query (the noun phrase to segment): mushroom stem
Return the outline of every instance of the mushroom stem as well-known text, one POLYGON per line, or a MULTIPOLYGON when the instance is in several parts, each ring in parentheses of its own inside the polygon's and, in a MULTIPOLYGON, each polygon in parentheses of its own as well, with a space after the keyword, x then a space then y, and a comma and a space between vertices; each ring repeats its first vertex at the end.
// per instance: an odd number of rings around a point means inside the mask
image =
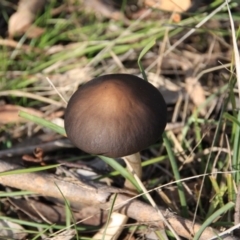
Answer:
MULTIPOLYGON (((132 173, 133 170, 139 178, 140 180, 142 177, 142 170, 141 161, 141 157, 139 152, 137 152, 137 153, 123 157, 123 159, 125 162, 127 166, 127 169, 132 173), (129 165, 131 166, 131 170, 128 166, 129 165)), ((127 180, 126 179, 124 186, 125 188, 136 191, 136 189, 132 184, 132 183, 127 180)))

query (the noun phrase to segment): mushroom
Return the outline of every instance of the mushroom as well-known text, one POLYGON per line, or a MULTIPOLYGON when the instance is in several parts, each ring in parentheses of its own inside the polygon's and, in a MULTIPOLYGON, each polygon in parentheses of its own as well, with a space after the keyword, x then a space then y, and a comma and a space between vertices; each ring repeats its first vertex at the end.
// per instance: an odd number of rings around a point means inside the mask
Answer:
MULTIPOLYGON (((98 77, 88 82, 77 90, 70 99, 67 106, 65 114, 65 128, 68 137, 73 144, 80 149, 88 153, 96 155, 102 155, 113 158, 122 158, 129 163, 140 179, 142 175, 141 161, 139 152, 157 141, 161 136, 165 128, 167 120, 167 109, 166 104, 160 92, 151 84, 136 76, 128 74, 110 74, 98 77)), ((128 182, 127 187, 133 189, 132 185, 128 182)))
MULTIPOLYGON (((150 145, 156 142, 161 136, 165 128, 167 119, 167 111, 166 104, 160 92, 151 84, 136 76, 128 74, 110 74, 95 78, 79 88, 69 100, 65 113, 65 127, 67 135, 71 142, 80 149, 88 153, 98 155, 102 155, 113 158, 118 158, 122 157, 126 163, 127 167, 131 172, 133 169, 139 179, 142 175, 141 158, 139 152, 150 145)), ((120 216, 113 213, 111 217, 110 225, 101 229, 98 233, 94 235, 93 239, 101 239, 108 235, 107 239, 117 239, 123 228, 128 218, 124 215, 120 216), (116 222, 120 223, 112 229, 111 222, 116 222), (106 233, 105 229, 108 229, 106 233)), ((126 181, 124 186, 134 191, 135 187, 130 182, 126 181)))

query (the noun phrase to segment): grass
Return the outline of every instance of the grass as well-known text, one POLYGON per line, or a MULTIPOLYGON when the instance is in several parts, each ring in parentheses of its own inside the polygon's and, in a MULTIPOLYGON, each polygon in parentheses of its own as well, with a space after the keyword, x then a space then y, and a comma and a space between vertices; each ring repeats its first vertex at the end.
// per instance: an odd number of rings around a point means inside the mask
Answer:
MULTIPOLYGON (((65 104, 45 78, 48 77, 66 101, 80 84, 87 80, 104 73, 123 72, 135 74, 146 73, 145 79, 157 79, 161 90, 168 89, 168 94, 172 93, 173 89, 179 93, 184 92, 184 98, 168 104, 169 120, 172 124, 184 122, 184 127, 168 129, 164 135, 164 144, 159 142, 142 152, 144 169, 151 173, 144 176, 144 185, 150 190, 157 190, 153 196, 157 205, 172 206, 178 215, 202 223, 202 227, 193 238, 198 240, 203 230, 210 225, 218 229, 226 230, 234 225, 234 203, 236 199, 236 190, 240 180, 239 165, 240 116, 238 106, 238 92, 239 70, 234 68, 238 56, 236 43, 239 35, 238 27, 239 22, 238 7, 234 1, 230 3, 231 15, 236 27, 230 29, 228 9, 220 7, 223 1, 216 0, 209 6, 187 16, 178 23, 172 23, 169 19, 169 15, 158 10, 152 11, 147 19, 130 20, 127 25, 121 20, 97 19, 94 14, 85 13, 83 9, 70 14, 64 11, 55 17, 50 15, 51 8, 57 7, 57 2, 53 1, 37 19, 35 23, 45 29, 45 33, 37 39, 29 39, 25 36, 16 39, 19 45, 15 48, 0 45, 0 88, 1 106, 6 104, 19 105, 41 111, 45 117, 36 117, 23 112, 18 113, 27 120, 24 124, 14 123, 10 125, 0 125, 0 148, 3 150, 9 147, 16 148, 21 141, 27 147, 26 139, 32 141, 45 134, 54 139, 66 136, 63 127, 54 123, 57 119, 62 118, 65 104), (186 93, 186 79, 188 70, 196 82, 200 82, 206 98, 200 105, 196 106, 186 93), (160 188, 168 198, 161 198, 160 188), (206 13, 218 8, 214 15, 206 13), (156 20, 156 13, 164 15, 156 20), (230 68, 220 67, 225 62, 230 68), (207 110, 205 116, 201 113, 203 109, 207 110), (28 50, 23 50, 22 46, 28 46, 28 50), (205 62, 203 55, 209 56, 205 62), (159 77, 158 71, 160 71, 163 79, 159 77), (159 66, 159 57, 163 59, 159 66), (164 169, 163 174, 159 168, 164 169), (172 79, 170 85, 168 79, 172 79)), ((65 230, 73 224, 77 233, 76 239, 89 239, 97 228, 76 224, 74 214, 66 202, 66 224, 49 224, 42 219, 38 222, 30 218, 26 221, 19 218, 16 214, 16 208, 12 208, 10 216, 5 210, 7 198, 32 198, 31 192, 11 190, 10 192, 2 185, 0 197, 2 207, 0 219, 16 223, 23 226, 30 239, 41 239, 41 237, 57 234, 57 230, 65 230)), ((95 181, 109 178, 117 186, 121 185, 121 175, 138 186, 135 180, 121 165, 110 159, 104 158, 113 168, 108 173, 102 172, 99 177, 95 177, 95 181)), ((75 151, 63 151, 57 152, 45 152, 45 158, 64 159, 68 160, 76 156, 75 151)), ((26 172, 42 171, 59 165, 48 165, 43 167, 28 168, 20 171, 26 172)), ((139 236, 145 230, 139 230, 134 236, 139 236)), ((125 236, 131 233, 126 227, 125 236)), ((12 171, 0 175, 14 174, 12 171)))

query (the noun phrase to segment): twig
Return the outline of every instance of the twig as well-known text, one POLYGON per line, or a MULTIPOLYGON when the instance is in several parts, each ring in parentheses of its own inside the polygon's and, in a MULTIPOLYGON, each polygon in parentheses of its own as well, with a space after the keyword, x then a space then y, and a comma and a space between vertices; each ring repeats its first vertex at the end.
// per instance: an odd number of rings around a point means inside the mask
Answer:
POLYGON ((40 148, 45 152, 52 151, 61 148, 70 148, 74 147, 70 142, 68 139, 59 139, 61 140, 57 140, 45 143, 38 144, 30 146, 27 146, 15 148, 14 147, 10 149, 0 151, 0 158, 9 157, 20 156, 24 154, 31 154, 36 148, 40 148))
MULTIPOLYGON (((110 209, 114 195, 113 193, 119 192, 121 189, 105 186, 97 187, 95 188, 88 185, 78 184, 61 180, 55 177, 54 175, 46 173, 26 173, 22 174, 0 175, 0 183, 7 186, 30 191, 43 195, 62 199, 62 195, 71 202, 81 205, 95 205, 104 210, 110 209), (61 192, 58 190, 61 189, 61 192)), ((162 221, 154 208, 138 200, 133 200, 128 196, 120 192, 117 197, 115 207, 120 212, 125 214, 134 219, 147 225, 163 228, 165 227, 162 221)), ((159 207, 159 209, 178 235, 186 238, 191 239, 201 226, 200 224, 195 223, 192 229, 192 222, 181 217, 174 215, 162 207, 159 207)), ((20 166, 0 160, 0 172, 5 172, 22 168, 20 166)), ((216 236, 219 232, 209 227, 207 227, 199 240, 205 240, 216 236)), ((229 236, 225 240, 235 240, 236 238, 229 236)))

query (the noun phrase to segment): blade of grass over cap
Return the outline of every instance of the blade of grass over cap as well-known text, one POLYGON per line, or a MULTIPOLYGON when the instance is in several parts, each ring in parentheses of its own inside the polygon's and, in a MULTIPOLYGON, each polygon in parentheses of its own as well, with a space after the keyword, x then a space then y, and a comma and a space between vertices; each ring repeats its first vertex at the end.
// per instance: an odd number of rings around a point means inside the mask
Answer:
POLYGON ((143 76, 144 80, 148 81, 145 71, 142 65, 141 60, 146 53, 155 45, 156 41, 155 37, 154 39, 153 39, 144 47, 139 55, 138 60, 138 64, 141 72, 143 76))
POLYGON ((44 127, 46 127, 64 136, 66 136, 66 133, 63 127, 57 125, 49 121, 34 115, 28 113, 23 111, 20 111, 19 114, 19 116, 28 120, 44 127))

